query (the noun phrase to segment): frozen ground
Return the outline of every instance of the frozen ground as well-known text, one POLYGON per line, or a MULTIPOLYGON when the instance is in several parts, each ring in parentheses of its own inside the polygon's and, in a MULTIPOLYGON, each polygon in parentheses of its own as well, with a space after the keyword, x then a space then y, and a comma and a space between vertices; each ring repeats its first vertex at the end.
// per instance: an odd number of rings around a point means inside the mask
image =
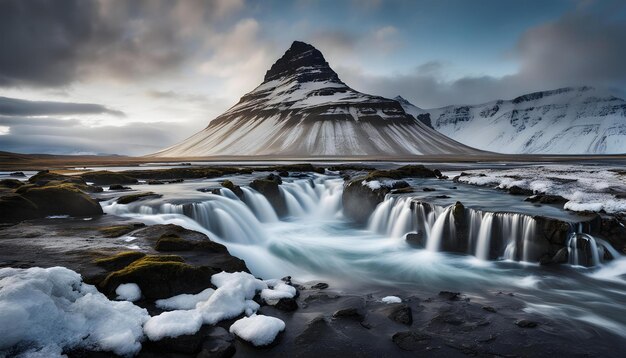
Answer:
MULTIPOLYGON (((516 168, 512 169, 481 169, 464 171, 467 175, 460 176, 458 180, 463 183, 484 186, 492 186, 505 189, 515 186, 532 190, 537 194, 559 195, 568 200, 563 208, 574 211, 585 211, 615 213, 626 211, 626 170, 622 167, 604 167, 573 165, 542 165, 516 168)), ((461 174, 458 172, 445 173, 451 177, 461 174)))

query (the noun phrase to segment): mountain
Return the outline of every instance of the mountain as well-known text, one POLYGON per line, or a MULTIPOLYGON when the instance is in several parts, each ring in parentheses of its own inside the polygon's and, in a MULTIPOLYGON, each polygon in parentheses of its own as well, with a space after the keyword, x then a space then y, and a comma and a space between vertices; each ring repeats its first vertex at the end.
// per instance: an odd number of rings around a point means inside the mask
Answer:
POLYGON ((326 156, 399 156, 419 154, 439 155, 444 154, 472 154, 481 152, 450 139, 416 120, 395 100, 361 93, 352 89, 342 82, 326 61, 320 51, 308 44, 296 41, 266 73, 263 83, 242 97, 237 104, 210 122, 206 128, 180 143, 154 154, 156 156, 176 157, 193 156, 230 156, 277 155, 289 157, 326 156))
POLYGON ((428 110, 434 128, 441 133, 466 145, 485 150, 504 153, 587 154, 609 154, 626 153, 626 101, 605 91, 590 87, 575 87, 526 94, 511 100, 499 100, 478 105, 464 106, 451 106, 428 110))
POLYGON ((400 96, 393 97, 403 108, 405 112, 411 115, 427 126, 433 128, 431 123, 430 114, 426 111, 414 105, 410 102, 404 98, 400 96))

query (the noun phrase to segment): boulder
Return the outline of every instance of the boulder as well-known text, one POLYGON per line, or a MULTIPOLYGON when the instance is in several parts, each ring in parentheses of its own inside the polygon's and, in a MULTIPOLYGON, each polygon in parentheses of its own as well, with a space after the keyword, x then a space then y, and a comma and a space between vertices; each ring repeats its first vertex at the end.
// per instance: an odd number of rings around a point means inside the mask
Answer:
POLYGON ((230 190, 239 198, 243 200, 244 196, 244 193, 240 186, 236 185, 231 181, 230 180, 226 180, 221 183, 221 185, 225 188, 226 188, 230 190))
POLYGON ((7 188, 12 189, 18 188, 25 184, 21 181, 16 179, 2 179, 4 180, 0 180, 0 186, 3 187, 7 188))
POLYGON ((344 186, 344 190, 342 196, 342 200, 344 215, 349 219, 359 224, 365 224, 375 209, 377 205, 381 203, 384 199, 386 194, 390 192, 391 188, 381 185, 378 189, 373 189, 367 185, 363 185, 364 178, 359 178, 346 183, 344 186))
POLYGON ((83 192, 77 186, 70 183, 61 183, 63 184, 40 186, 23 186, 17 189, 16 193, 35 204, 37 208, 37 217, 43 217, 53 215, 87 216, 104 214, 99 203, 83 192))
POLYGON ((518 186, 510 186, 512 187, 508 188, 508 192, 513 195, 523 195, 527 196, 529 195, 533 195, 533 191, 529 189, 522 188, 518 186))
POLYGON ((406 325, 411 325, 413 322, 412 309, 408 305, 401 303, 397 304, 393 304, 383 310, 387 313, 388 318, 398 323, 406 325))
POLYGON ((124 184, 134 184, 138 182, 137 179, 126 174, 118 172, 104 171, 96 171, 92 172, 81 174, 81 178, 86 181, 91 182, 96 185, 124 184))
POLYGON ((148 199, 154 199, 162 197, 162 195, 158 194, 153 193, 155 192, 141 192, 143 193, 131 194, 122 196, 117 199, 117 203, 120 204, 129 204, 136 201, 148 199))
POLYGON ((431 340, 431 336, 422 332, 414 331, 405 331, 401 332, 397 332, 392 336, 392 340, 400 349, 408 351, 414 351, 420 349, 426 348, 429 344, 431 340))
POLYGON ((127 234, 133 231, 146 226, 145 224, 141 223, 129 223, 131 224, 117 225, 102 227, 98 228, 98 231, 103 234, 104 237, 109 238, 114 238, 122 236, 127 234))
POLYGON ((188 251, 205 251, 215 253, 227 253, 227 249, 224 245, 208 240, 192 240, 183 238, 175 234, 163 234, 157 241, 155 247, 157 251, 165 252, 188 251))
POLYGON ((416 247, 419 248, 425 248, 427 239, 422 231, 418 231, 417 233, 409 233, 405 235, 405 241, 411 245, 416 247))
POLYGON ((287 215, 287 208, 285 200, 279 189, 279 184, 282 183, 282 180, 278 181, 276 178, 280 179, 280 176, 275 176, 271 179, 267 178, 263 179, 256 179, 250 183, 250 187, 264 195, 276 211, 277 215, 281 217, 287 215))
POLYGON ((20 195, 14 194, 10 194, 0 197, 0 222, 5 223, 21 221, 40 217, 37 206, 31 201, 20 195))
POLYGON ((181 294, 196 294, 211 286, 211 276, 218 272, 212 268, 204 266, 194 266, 184 263, 180 256, 167 255, 161 256, 148 255, 133 262, 124 268, 109 274, 100 285, 107 294, 112 295, 120 284, 129 283, 136 283, 140 288, 144 297, 148 299, 162 299, 181 294))
POLYGON ((109 190, 112 191, 129 190, 133 189, 132 188, 124 186, 120 184, 114 184, 109 186, 109 190))
POLYGON ((49 172, 48 170, 44 170, 39 172, 33 176, 28 179, 29 183, 40 185, 44 185, 48 183, 53 181, 57 181, 67 183, 81 184, 86 185, 86 183, 81 177, 75 176, 70 176, 49 172))

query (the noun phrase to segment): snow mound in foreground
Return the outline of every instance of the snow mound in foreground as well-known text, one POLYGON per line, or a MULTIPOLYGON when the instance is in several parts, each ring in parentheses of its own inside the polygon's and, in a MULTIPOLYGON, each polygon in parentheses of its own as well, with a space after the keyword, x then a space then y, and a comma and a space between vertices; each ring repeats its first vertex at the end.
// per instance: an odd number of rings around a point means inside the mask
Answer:
MULTIPOLYGON (((179 309, 176 311, 166 312, 150 318, 144 327, 145 334, 152 340, 159 340, 164 338, 196 333, 203 324, 215 324, 223 320, 234 318, 242 314, 249 316, 254 315, 260 307, 253 299, 258 291, 270 299, 278 297, 295 297, 295 288, 288 289, 286 284, 276 281, 268 281, 273 289, 265 282, 256 278, 251 274, 243 272, 230 273, 222 272, 212 276, 211 283, 218 288, 213 291, 208 289, 196 295, 181 295, 158 301, 157 305, 162 308, 179 309)), ((282 323, 284 328, 284 323, 278 319, 282 323)))
POLYGON ((141 349, 141 341, 143 337, 143 324, 150 318, 147 311, 127 301, 111 301, 94 287, 83 283, 79 274, 64 267, 19 269, 9 268, 0 269, 0 357, 7 353, 25 353, 25 356, 35 355, 51 357, 60 355, 65 348, 87 348, 91 350, 111 351, 120 355, 134 355, 141 349))
POLYGON ((128 283, 126 284, 122 284, 117 287, 116 292, 118 300, 123 300, 127 301, 134 302, 140 299, 142 294, 140 289, 138 285, 134 283, 128 283))
POLYGON ((230 332, 251 343, 256 346, 263 346, 271 344, 279 333, 285 329, 285 323, 278 318, 260 315, 254 315, 242 318, 233 323, 230 328, 230 332))

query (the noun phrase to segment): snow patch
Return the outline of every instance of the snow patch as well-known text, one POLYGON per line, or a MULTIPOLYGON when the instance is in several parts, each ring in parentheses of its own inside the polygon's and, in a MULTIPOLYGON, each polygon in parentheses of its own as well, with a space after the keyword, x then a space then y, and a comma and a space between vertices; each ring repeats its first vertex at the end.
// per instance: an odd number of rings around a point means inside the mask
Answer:
POLYGON ((183 294, 179 295, 166 299, 160 299, 155 301, 156 307, 167 310, 190 310, 196 308, 197 304, 201 302, 207 301, 215 291, 213 288, 208 288, 197 294, 183 294))
POLYGON ((0 357, 3 351, 19 345, 27 356, 59 356, 63 350, 71 348, 86 348, 94 350, 111 351, 119 355, 134 355, 140 350, 143 333, 142 326, 150 316, 146 310, 125 301, 116 302, 108 299, 93 286, 83 283, 80 274, 63 267, 21 269, 9 268, 0 269, 0 357))
POLYGON ((381 299, 381 301, 388 304, 395 303, 401 303, 402 301, 402 299, 396 296, 386 296, 381 299))
POLYGON ((272 317, 260 315, 253 315, 238 320, 231 325, 230 332, 251 343, 255 346, 263 346, 271 344, 279 333, 285 329, 285 323, 280 319, 272 317))
POLYGON ((122 284, 118 286, 115 292, 117 295, 117 300, 123 300, 131 302, 134 302, 140 299, 142 294, 140 289, 138 285, 134 283, 129 283, 125 284, 122 284))

